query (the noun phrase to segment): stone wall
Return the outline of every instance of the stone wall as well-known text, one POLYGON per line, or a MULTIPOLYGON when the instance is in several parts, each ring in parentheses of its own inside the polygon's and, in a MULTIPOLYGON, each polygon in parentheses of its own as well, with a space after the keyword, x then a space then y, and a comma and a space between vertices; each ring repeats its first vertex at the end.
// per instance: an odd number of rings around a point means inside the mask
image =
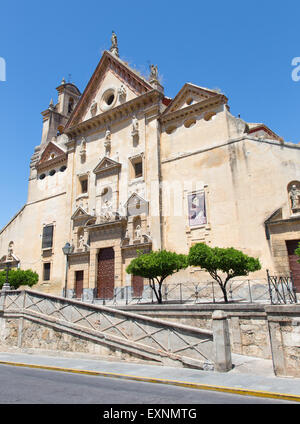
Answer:
POLYGON ((216 310, 223 310, 228 316, 231 346, 232 352, 234 353, 253 356, 270 360, 272 356, 269 339, 267 316, 263 305, 237 304, 220 305, 212 304, 202 304, 200 305, 165 305, 161 306, 155 305, 135 305, 124 307, 119 307, 120 309, 127 310, 147 316, 158 318, 187 325, 193 326, 198 328, 212 330, 212 313, 216 310))

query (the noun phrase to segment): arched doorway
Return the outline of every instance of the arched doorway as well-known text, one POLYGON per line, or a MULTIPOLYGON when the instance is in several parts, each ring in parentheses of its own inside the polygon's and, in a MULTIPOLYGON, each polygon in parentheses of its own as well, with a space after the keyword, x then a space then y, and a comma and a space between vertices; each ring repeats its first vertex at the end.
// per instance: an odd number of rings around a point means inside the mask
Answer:
POLYGON ((98 256, 98 263, 97 286, 97 297, 103 299, 109 299, 113 298, 114 292, 114 278, 115 256, 113 248, 105 248, 100 250, 98 256))

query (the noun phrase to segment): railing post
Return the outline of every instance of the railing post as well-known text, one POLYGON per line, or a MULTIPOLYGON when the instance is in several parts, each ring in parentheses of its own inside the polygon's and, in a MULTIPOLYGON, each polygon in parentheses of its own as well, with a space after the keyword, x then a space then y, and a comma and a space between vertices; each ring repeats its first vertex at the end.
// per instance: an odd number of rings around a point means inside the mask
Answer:
POLYGON ((248 285, 249 291, 250 303, 253 303, 252 295, 251 292, 250 281, 248 278, 248 285))
POLYGON ((229 327, 228 323, 227 316, 222 310, 218 310, 213 312, 212 317, 213 340, 214 358, 215 366, 215 370, 221 372, 226 372, 232 369, 231 347, 230 342, 229 327))

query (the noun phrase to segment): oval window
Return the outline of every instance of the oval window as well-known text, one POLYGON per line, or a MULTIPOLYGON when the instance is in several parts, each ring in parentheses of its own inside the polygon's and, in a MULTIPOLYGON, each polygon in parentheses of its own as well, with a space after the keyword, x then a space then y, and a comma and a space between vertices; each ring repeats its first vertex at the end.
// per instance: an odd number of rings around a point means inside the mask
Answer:
POLYGON ((44 173, 40 175, 39 178, 41 180, 42 180, 46 177, 46 173, 45 175, 44 173))
POLYGON ((62 166, 60 169, 61 172, 63 172, 68 168, 66 166, 62 166))
POLYGON ((55 171, 54 169, 50 171, 49 174, 51 176, 52 176, 56 173, 56 169, 55 171))

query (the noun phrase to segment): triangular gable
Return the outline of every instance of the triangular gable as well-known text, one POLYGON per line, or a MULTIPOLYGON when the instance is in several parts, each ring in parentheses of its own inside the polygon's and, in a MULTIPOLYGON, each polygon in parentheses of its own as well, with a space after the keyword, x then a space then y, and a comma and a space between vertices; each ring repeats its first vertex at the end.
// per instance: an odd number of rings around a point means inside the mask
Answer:
POLYGON ((78 207, 74 213, 71 218, 72 220, 87 219, 93 217, 87 213, 82 207, 78 207))
POLYGON ((87 112, 91 107, 96 95, 99 91, 103 80, 108 72, 112 72, 118 79, 123 84, 138 96, 152 90, 153 88, 147 81, 130 68, 127 64, 117 57, 109 52, 105 51, 99 63, 74 110, 71 115, 65 127, 66 131, 69 127, 73 127, 80 123, 87 112))
POLYGON ((128 199, 124 206, 127 211, 127 215, 130 216, 136 216, 144 213, 148 214, 148 202, 136 193, 134 191, 128 199))
POLYGON ((98 174, 102 172, 110 171, 113 169, 119 169, 121 166, 122 165, 118 162, 111 159, 107 157, 104 157, 98 164, 93 171, 96 174, 98 174))
POLYGON ((52 160, 54 162, 58 159, 65 159, 66 155, 65 151, 52 141, 50 141, 45 148, 41 155, 41 158, 38 164, 39 165, 43 165, 47 163, 52 164, 52 160))
POLYGON ((217 91, 211 90, 194 85, 190 83, 186 83, 171 102, 170 102, 168 106, 165 110, 162 115, 165 115, 169 113, 174 112, 182 108, 191 106, 192 105, 216 96, 221 96, 217 91))

